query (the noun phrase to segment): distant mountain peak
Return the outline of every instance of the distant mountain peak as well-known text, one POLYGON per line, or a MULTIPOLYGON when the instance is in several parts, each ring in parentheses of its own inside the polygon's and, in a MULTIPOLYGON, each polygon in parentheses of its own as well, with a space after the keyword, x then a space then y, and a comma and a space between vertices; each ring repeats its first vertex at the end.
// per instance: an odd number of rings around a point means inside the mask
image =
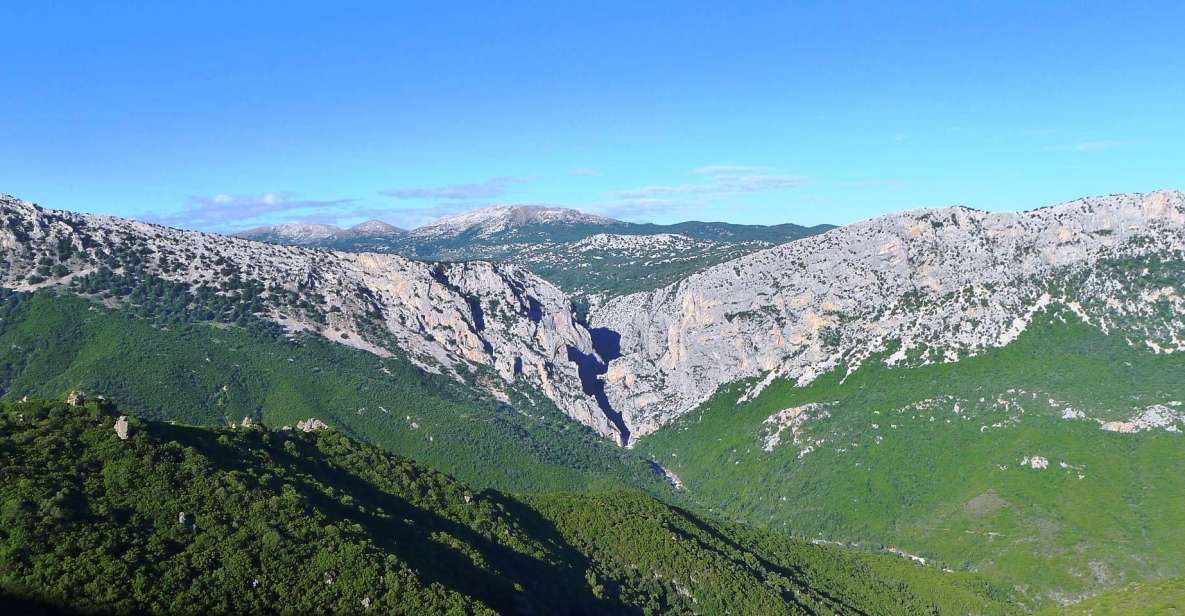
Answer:
POLYGON ((414 231, 414 235, 422 237, 451 237, 475 231, 481 237, 511 230, 517 227, 534 224, 557 225, 591 224, 600 225, 619 224, 615 219, 586 213, 575 209, 536 205, 496 205, 443 217, 414 231))
POLYGON ((289 222, 258 227, 235 233, 236 237, 254 240, 297 245, 310 245, 330 240, 361 238, 376 238, 389 239, 405 235, 407 231, 376 219, 372 219, 345 229, 331 224, 289 222))
POLYGON ((241 238, 265 241, 278 241, 283 243, 300 244, 309 244, 335 237, 342 233, 342 229, 332 224, 290 222, 258 227, 239 232, 233 235, 241 238))
POLYGON ((398 227, 377 219, 372 219, 352 226, 347 230, 352 234, 358 236, 394 237, 404 235, 407 231, 398 227))

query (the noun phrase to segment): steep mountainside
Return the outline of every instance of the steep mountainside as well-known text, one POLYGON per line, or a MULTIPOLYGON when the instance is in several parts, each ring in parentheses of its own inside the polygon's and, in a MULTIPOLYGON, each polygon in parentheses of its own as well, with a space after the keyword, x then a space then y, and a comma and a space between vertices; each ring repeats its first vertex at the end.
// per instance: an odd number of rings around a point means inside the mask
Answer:
POLYGON ((33 294, 0 291, 0 400, 59 396, 68 391, 98 392, 118 400, 123 411, 145 418, 211 426, 238 425, 245 419, 280 427, 315 420, 395 453, 413 457, 477 486, 524 492, 604 490, 627 486, 677 502, 683 501, 649 460, 606 439, 566 417, 542 397, 515 396, 505 404, 445 376, 427 373, 401 357, 378 357, 310 333, 286 334, 266 320, 235 315, 243 304, 213 294, 193 295, 184 287, 159 280, 112 279, 92 278, 69 289, 39 291, 33 294))
POLYGON ((270 320, 293 332, 308 331, 384 356, 400 354, 424 369, 474 383, 504 399, 523 388, 541 392, 567 414, 606 435, 622 432, 588 392, 587 366, 601 363, 588 331, 576 321, 569 301, 560 290, 516 266, 477 262, 429 264, 394 255, 344 253, 254 242, 236 238, 176 230, 132 221, 49 210, 6 197, 0 199, 0 285, 22 291, 59 286, 96 277, 102 280, 155 278, 184 285, 192 295, 224 298, 238 314, 270 320))
MULTIPOLYGON (((884 365, 892 350, 872 358, 850 374, 843 366, 803 386, 777 379, 753 399, 743 399, 754 380, 728 385, 701 407, 637 442, 633 449, 653 457, 681 479, 685 492, 729 515, 756 524, 826 540, 902 551, 951 569, 975 571, 1018 590, 1029 606, 1063 603, 1139 581, 1185 574, 1185 473, 1185 353, 1156 353, 1083 322, 1070 307, 1050 306, 1036 313, 1014 342, 950 363, 884 365)), ((1133 262, 1125 277, 1147 276, 1160 286, 1185 284, 1185 266, 1133 262)))
POLYGON ((604 378, 606 399, 632 434, 640 437, 699 406, 725 383, 760 376, 749 397, 777 378, 805 384, 842 365, 850 370, 891 348, 895 351, 880 360, 889 363, 951 362, 1011 342, 1026 328, 1035 313, 1049 304, 1065 304, 1098 328, 1155 352, 1183 348, 1182 289, 1175 286, 1155 287, 1103 263, 1150 256, 1180 262, 1185 244, 1185 197, 1178 191, 1084 199, 1030 212, 992 214, 961 208, 907 212, 855 224, 720 264, 661 289, 611 299, 593 312, 592 325, 620 336, 620 357, 612 359, 604 378))
POLYGON ((523 501, 494 491, 478 491, 407 459, 392 457, 328 429, 269 430, 259 425, 211 430, 148 422, 121 415, 102 401, 34 402, 0 406, 0 601, 20 613, 79 611, 122 613, 292 613, 639 614, 992 614, 1009 612, 1006 594, 972 576, 918 566, 898 558, 866 556, 704 519, 637 494, 556 495, 523 501))
POLYGON ((620 358, 612 359, 605 374, 606 398, 635 437, 634 446, 680 477, 686 492, 746 521, 833 541, 899 551, 957 570, 974 570, 1020 591, 1027 605, 1064 604, 1138 581, 1185 574, 1185 522, 1175 512, 1185 507, 1181 468, 1185 463, 1185 300, 1185 196, 1176 191, 1085 199, 1028 213, 990 214, 963 209, 911 212, 869 221, 735 260, 658 291, 614 299, 593 313, 592 324, 620 334, 620 358))
POLYGON ((1040 614, 1047 616, 1172 616, 1185 613, 1185 579, 1178 578, 1159 582, 1138 584, 1124 590, 1107 593, 1061 609, 1051 609, 1040 614))
POLYGON ((523 266, 560 287, 570 294, 594 304, 612 296, 655 288, 678 280, 704 268, 769 247, 770 243, 758 241, 714 241, 667 233, 648 235, 626 235, 601 233, 573 242, 527 244, 518 252, 507 257, 509 261, 523 266))

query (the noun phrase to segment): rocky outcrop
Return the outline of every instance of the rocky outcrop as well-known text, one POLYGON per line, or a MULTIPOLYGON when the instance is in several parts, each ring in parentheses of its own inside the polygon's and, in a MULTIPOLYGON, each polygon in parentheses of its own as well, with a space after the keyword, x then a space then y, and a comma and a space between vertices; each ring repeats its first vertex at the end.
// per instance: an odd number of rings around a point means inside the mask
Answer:
POLYGON ((117 419, 114 425, 114 430, 117 436, 121 440, 127 440, 130 435, 130 425, 127 416, 120 415, 117 419))
POLYGON ((778 377, 804 384, 840 366, 850 370, 877 355, 888 363, 950 361, 1015 340, 1037 312, 1052 304, 1067 305, 1083 319, 1111 332, 1145 340, 1154 352, 1185 348, 1180 288, 1140 289, 1138 271, 1112 275, 1098 264, 1148 257, 1180 259, 1185 245, 1185 197, 1180 192, 1164 191, 1083 199, 1030 212, 990 213, 960 207, 906 212, 866 221, 748 255, 710 268, 659 290, 611 299, 594 311, 591 326, 619 333, 621 356, 611 361, 605 374, 605 395, 634 435, 645 435, 702 403, 723 384, 759 376, 751 394, 778 377), (1143 318, 1139 326, 1124 331, 1125 315, 1143 318))
POLYGON ((1169 432, 1180 432, 1180 425, 1185 425, 1185 414, 1164 405, 1153 405, 1144 409, 1126 421, 1100 421, 1101 428, 1107 431, 1125 433, 1131 433, 1155 430, 1163 430, 1169 432))
POLYGON ((72 280, 103 270, 140 276, 147 275, 232 297, 249 297, 257 317, 277 322, 290 331, 311 331, 332 340, 382 355, 400 354, 428 371, 446 374, 508 400, 510 390, 541 392, 567 414, 607 435, 616 433, 593 397, 583 393, 577 364, 567 358, 571 349, 595 356, 589 332, 575 321, 568 299, 557 288, 517 266, 484 262, 426 263, 391 254, 348 253, 262 243, 237 238, 174 229, 123 219, 50 210, 0 195, 0 286, 29 291, 48 286, 68 287, 72 280))
POLYGON ((304 433, 328 429, 329 426, 317 418, 310 418, 307 420, 298 421, 296 428, 304 433))

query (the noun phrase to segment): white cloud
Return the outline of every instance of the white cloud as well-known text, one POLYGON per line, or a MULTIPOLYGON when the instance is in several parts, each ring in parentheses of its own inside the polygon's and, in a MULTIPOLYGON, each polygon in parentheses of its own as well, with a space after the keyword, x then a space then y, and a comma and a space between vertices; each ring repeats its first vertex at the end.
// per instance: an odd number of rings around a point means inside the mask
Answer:
POLYGON ((700 177, 695 181, 685 183, 644 186, 613 192, 610 202, 597 206, 597 210, 605 215, 628 220, 637 220, 662 215, 682 214, 694 216, 696 211, 725 199, 738 197, 747 194, 782 192, 800 187, 810 180, 805 176, 776 173, 772 167, 749 165, 720 164, 703 166, 692 169, 691 173, 700 177))
POLYGON ((235 195, 222 193, 206 196, 192 196, 179 212, 163 214, 152 214, 141 217, 146 221, 164 225, 218 231, 234 230, 250 224, 262 224, 263 220, 280 215, 290 219, 298 216, 306 222, 328 222, 341 216, 343 207, 355 203, 354 199, 319 200, 301 199, 290 193, 276 192, 267 192, 256 195, 235 195))

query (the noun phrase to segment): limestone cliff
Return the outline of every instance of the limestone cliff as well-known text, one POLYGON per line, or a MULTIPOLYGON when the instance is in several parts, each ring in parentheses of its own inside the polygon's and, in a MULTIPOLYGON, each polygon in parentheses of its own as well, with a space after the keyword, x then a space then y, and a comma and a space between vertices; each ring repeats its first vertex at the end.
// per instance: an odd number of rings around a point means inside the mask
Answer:
POLYGON ((592 314, 592 325, 619 333, 621 356, 611 361, 605 376, 605 396, 634 436, 647 434, 706 400, 723 383, 759 376, 751 394, 776 377, 804 384, 837 367, 853 368, 875 356, 886 362, 954 361, 983 349, 1007 344, 1023 330, 1036 312, 1053 301, 1068 305, 1087 321, 1160 353, 1185 348, 1183 288, 1142 285, 1140 275, 1103 265, 1153 256, 1180 262, 1185 244, 1185 197, 1180 192, 1164 191, 1083 199, 1029 212, 989 213, 960 207, 899 213, 847 226, 722 263, 662 289, 610 299, 592 314))

